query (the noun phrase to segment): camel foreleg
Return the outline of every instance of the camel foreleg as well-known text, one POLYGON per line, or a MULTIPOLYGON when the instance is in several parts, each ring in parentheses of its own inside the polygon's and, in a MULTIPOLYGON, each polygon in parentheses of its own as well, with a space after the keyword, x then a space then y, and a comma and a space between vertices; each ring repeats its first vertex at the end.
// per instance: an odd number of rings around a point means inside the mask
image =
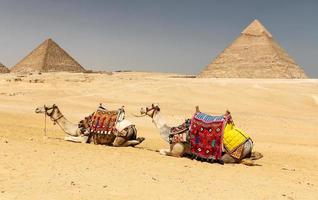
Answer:
POLYGON ((64 140, 78 143, 86 143, 88 139, 88 136, 66 136, 65 135, 64 140))
POLYGON ((116 137, 113 143, 113 146, 118 147, 122 147, 135 146, 139 144, 143 141, 144 141, 145 138, 138 138, 135 140, 126 140, 126 138, 118 136, 119 137, 116 137))
POLYGON ((172 144, 170 145, 170 149, 160 149, 160 151, 159 151, 161 155, 177 157, 182 157, 184 154, 188 149, 186 145, 187 144, 181 143, 175 143, 177 144, 172 144))

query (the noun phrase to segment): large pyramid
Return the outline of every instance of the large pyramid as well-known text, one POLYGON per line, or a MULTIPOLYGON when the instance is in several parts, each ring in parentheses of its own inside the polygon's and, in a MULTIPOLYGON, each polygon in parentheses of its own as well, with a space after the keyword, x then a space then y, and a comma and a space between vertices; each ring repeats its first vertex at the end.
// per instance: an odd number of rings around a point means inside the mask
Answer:
POLYGON ((60 71, 79 72, 83 72, 86 70, 82 66, 57 44, 51 39, 47 39, 11 69, 12 72, 28 72, 32 71, 49 72, 60 71))
POLYGON ((304 72, 286 52, 285 50, 276 43, 271 34, 258 20, 255 20, 242 31, 240 36, 228 47, 209 64, 198 76, 199 77, 235 78, 308 78, 304 72))
POLYGON ((9 73, 10 72, 8 68, 6 68, 1 62, 0 65, 0 73, 9 73))

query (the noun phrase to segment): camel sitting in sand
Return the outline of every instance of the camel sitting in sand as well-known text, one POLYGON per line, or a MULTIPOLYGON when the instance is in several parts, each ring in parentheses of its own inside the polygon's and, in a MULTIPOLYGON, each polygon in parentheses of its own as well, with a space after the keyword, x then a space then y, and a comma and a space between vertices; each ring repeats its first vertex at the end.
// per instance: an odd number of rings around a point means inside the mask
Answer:
MULTIPOLYGON (((191 155, 190 146, 189 142, 182 142, 172 143, 168 140, 172 133, 172 127, 168 126, 166 122, 160 113, 160 109, 158 105, 152 104, 150 108, 146 107, 146 109, 142 108, 140 112, 142 116, 148 116, 152 118, 153 122, 160 132, 160 137, 168 143, 170 143, 170 149, 160 149, 160 154, 168 156, 181 157, 187 155, 191 155)), ((244 149, 242 155, 240 159, 236 159, 227 153, 223 151, 223 155, 221 158, 221 163, 240 163, 251 166, 256 165, 253 161, 264 157, 261 153, 256 152, 252 152, 253 147, 253 143, 251 139, 248 139, 243 145, 244 149)), ((197 113, 199 110, 197 106, 197 113)))
MULTIPOLYGON (((120 147, 134 146, 140 144, 145 139, 142 137, 137 137, 137 131, 135 127, 132 123, 125 119, 124 120, 123 112, 119 115, 116 124, 115 129, 112 133, 104 134, 90 134, 90 131, 83 132, 83 131, 78 124, 75 124, 66 119, 57 106, 54 104, 50 107, 45 106, 36 108, 35 113, 43 113, 51 119, 54 123, 59 125, 59 127, 69 136, 65 136, 64 140, 73 142, 84 143, 88 143, 93 142, 96 144, 102 144, 111 146, 120 147)), ((82 124, 82 129, 84 125, 84 127, 89 128, 87 123, 86 125, 85 122, 86 120, 83 120, 79 123, 82 124)), ((98 109, 104 109, 101 105, 98 109)))

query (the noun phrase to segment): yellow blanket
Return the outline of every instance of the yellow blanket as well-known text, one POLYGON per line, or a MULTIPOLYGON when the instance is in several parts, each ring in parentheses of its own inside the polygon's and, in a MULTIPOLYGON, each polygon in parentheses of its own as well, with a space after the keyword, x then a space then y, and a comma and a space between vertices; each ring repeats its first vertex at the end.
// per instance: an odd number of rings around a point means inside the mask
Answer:
POLYGON ((227 124, 224 131, 224 138, 223 140, 225 149, 230 153, 231 153, 237 149, 242 144, 246 142, 246 141, 251 137, 245 133, 241 130, 235 127, 234 124, 227 124))

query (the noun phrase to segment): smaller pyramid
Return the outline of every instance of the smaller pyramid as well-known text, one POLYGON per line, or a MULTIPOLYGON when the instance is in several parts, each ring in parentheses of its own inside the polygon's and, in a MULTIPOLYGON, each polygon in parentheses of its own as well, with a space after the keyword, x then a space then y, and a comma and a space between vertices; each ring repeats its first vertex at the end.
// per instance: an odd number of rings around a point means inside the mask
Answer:
POLYGON ((0 73, 8 73, 11 71, 1 63, 0 64, 0 73))
POLYGON ((28 55, 18 63, 10 70, 13 72, 29 72, 33 71, 46 72, 55 72, 59 71, 78 72, 83 72, 86 70, 82 66, 55 42, 51 39, 47 39, 35 49, 28 55))

